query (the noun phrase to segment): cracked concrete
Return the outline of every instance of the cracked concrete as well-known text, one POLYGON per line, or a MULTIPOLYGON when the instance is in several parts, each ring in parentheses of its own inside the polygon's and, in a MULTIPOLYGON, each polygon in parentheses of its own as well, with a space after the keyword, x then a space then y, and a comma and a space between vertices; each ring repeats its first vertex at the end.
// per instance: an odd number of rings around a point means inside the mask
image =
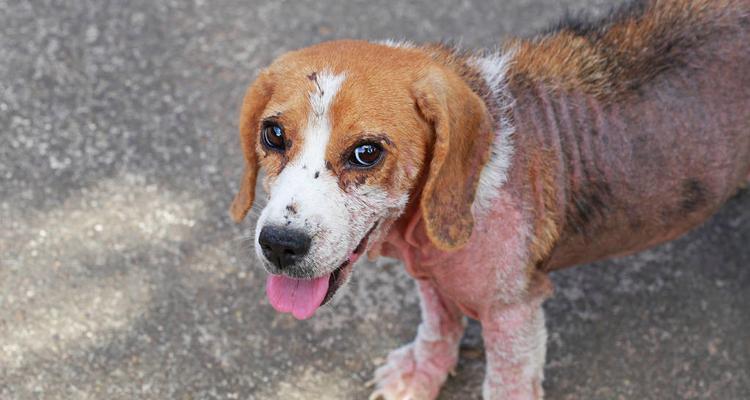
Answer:
MULTIPOLYGON (((600 10, 612 0, 517 0, 475 1, 423 0, 400 3, 309 1, 77 1, 73 2, 0 0, 0 191, 0 399, 361 399, 368 393, 364 384, 388 351, 412 339, 418 322, 418 306, 412 283, 397 263, 360 264, 345 296, 310 321, 298 322, 273 312, 263 293, 264 274, 253 263, 246 233, 253 223, 239 227, 231 224, 225 212, 242 165, 236 138, 236 117, 242 93, 257 69, 285 51, 331 38, 402 38, 416 40, 460 39, 464 46, 494 46, 507 34, 529 34, 557 19, 566 8, 600 10)), ((743 191, 707 224, 680 240, 634 256, 556 272, 557 295, 546 304, 550 339, 545 387, 550 399, 748 399, 750 388, 750 193, 743 191)), ((464 339, 458 373, 448 381, 441 399, 478 399, 484 364, 478 325, 472 322, 464 339)))

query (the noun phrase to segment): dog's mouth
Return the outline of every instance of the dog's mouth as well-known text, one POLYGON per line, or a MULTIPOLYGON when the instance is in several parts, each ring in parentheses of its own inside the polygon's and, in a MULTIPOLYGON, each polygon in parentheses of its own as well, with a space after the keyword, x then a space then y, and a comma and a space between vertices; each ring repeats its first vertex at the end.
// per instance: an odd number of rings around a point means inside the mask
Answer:
POLYGON ((345 262, 330 274, 329 281, 328 290, 321 304, 321 306, 327 303, 334 295, 339 288, 345 283, 353 268, 354 264, 364 252, 366 250, 369 238, 371 234, 379 224, 376 222, 363 238, 345 262))
POLYGON ((318 308, 322 306, 332 299, 336 292, 346 281, 352 270, 354 265, 367 248, 369 237, 378 225, 377 221, 367 232, 345 261, 331 273, 311 279, 300 279, 279 275, 269 275, 267 280, 266 293, 272 306, 279 312, 290 313, 297 319, 306 319, 312 317, 318 308))

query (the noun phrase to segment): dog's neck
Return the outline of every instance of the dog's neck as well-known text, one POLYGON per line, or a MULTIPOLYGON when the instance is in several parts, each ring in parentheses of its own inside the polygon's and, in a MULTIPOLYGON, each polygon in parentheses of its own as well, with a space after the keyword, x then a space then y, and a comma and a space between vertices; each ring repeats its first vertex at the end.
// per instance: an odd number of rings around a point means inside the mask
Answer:
POLYGON ((512 48, 501 52, 481 52, 473 53, 442 44, 430 44, 422 47, 436 62, 453 71, 484 101, 494 125, 494 135, 490 159, 483 168, 475 196, 473 211, 476 216, 481 216, 486 214, 503 185, 507 180, 508 171, 511 165, 514 151, 513 138, 514 129, 511 118, 513 100, 509 92, 507 75, 509 66, 515 52, 512 48))
MULTIPOLYGON (((494 124, 492 150, 489 161, 483 166, 472 209, 475 219, 482 218, 489 213, 503 186, 507 182, 514 151, 513 138, 514 128, 511 122, 511 107, 513 101, 509 93, 506 72, 514 52, 496 53, 469 53, 441 44, 431 44, 422 47, 435 61, 457 74, 484 102, 494 124)), ((437 249, 427 236, 419 203, 420 196, 416 193, 411 196, 412 201, 401 216, 391 224, 384 236, 382 246, 371 252, 371 259, 381 254, 402 259, 413 276, 418 277, 425 272, 419 269, 439 263, 447 253, 437 249)))

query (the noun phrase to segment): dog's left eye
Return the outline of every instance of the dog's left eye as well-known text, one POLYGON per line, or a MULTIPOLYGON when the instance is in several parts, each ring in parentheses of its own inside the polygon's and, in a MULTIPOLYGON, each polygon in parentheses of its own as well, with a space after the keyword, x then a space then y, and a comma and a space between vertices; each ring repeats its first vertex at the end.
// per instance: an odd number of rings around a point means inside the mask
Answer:
POLYGON ((373 166, 379 162, 382 157, 383 151, 380 145, 373 143, 366 143, 358 146, 353 150, 348 162, 357 167, 364 167, 364 168, 373 166))

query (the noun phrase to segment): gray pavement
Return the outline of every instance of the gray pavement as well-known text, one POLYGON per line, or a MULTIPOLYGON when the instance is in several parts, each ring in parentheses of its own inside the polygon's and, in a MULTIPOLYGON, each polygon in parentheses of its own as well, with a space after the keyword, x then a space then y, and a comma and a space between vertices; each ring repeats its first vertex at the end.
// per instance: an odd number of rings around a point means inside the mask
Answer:
MULTIPOLYGON (((461 39, 464 46, 494 46, 504 35, 530 33, 549 24, 567 8, 600 10, 611 1, 502 0, 490 1, 419 0, 401 4, 371 1, 97 1, 0 0, 0 305, 0 399, 354 399, 366 396, 364 384, 389 350, 412 339, 419 319, 413 284, 397 264, 360 265, 345 297, 310 320, 301 323, 273 312, 264 297, 264 274, 254 265, 247 237, 252 221, 239 228, 230 222, 225 212, 241 168, 235 122, 242 93, 258 68, 288 50, 331 38, 405 38, 415 40, 461 39)), ((557 295, 547 303, 550 342, 545 387, 550 399, 749 399, 750 392, 750 193, 743 191, 713 219, 683 239, 635 256, 556 272, 557 295)), ((479 326, 472 322, 465 338, 458 372, 449 381, 440 399, 478 399, 484 364, 479 326)))

